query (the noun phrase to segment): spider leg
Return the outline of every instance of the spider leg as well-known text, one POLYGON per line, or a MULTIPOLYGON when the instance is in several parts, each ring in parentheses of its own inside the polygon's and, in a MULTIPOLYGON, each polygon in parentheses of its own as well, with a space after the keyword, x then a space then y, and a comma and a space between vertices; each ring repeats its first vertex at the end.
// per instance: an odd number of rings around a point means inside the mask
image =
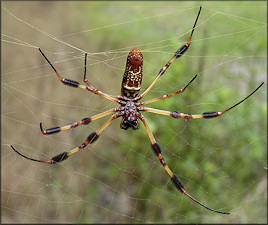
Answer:
POLYGON ((26 156, 22 154, 18 151, 11 145, 11 148, 18 154, 26 159, 38 162, 50 164, 59 163, 66 159, 70 156, 76 153, 84 148, 89 144, 91 144, 95 142, 98 138, 101 132, 106 128, 112 123, 112 121, 116 119, 122 115, 123 114, 119 112, 111 117, 105 124, 96 131, 91 133, 87 138, 85 142, 80 145, 80 146, 73 149, 67 152, 63 152, 53 157, 49 160, 45 161, 31 158, 26 156))
POLYGON ((142 102, 141 101, 141 105, 149 104, 150 103, 165 99, 169 98, 176 95, 184 92, 185 90, 192 82, 197 76, 196 74, 194 78, 192 78, 192 80, 182 89, 181 89, 178 91, 174 93, 165 95, 149 100, 142 102))
POLYGON ((155 79, 147 89, 139 96, 136 98, 139 100, 145 96, 151 89, 155 84, 160 77, 164 74, 167 69, 176 59, 181 57, 188 49, 190 45, 193 33, 198 19, 201 11, 202 7, 200 7, 198 14, 193 27, 192 30, 190 37, 187 43, 181 47, 181 48, 176 51, 173 57, 160 71, 155 79))
POLYGON ((173 173, 165 162, 164 160, 160 146, 156 141, 152 133, 144 116, 140 114, 140 115, 137 116, 140 118, 144 125, 148 135, 151 142, 153 151, 160 161, 160 162, 170 177, 172 181, 175 186, 180 192, 188 197, 200 205, 211 211, 223 214, 228 214, 230 213, 218 211, 208 207, 197 200, 187 193, 182 183, 177 175, 173 173))
POLYGON ((86 77, 86 71, 87 57, 87 53, 85 53, 85 61, 84 74, 84 82, 93 89, 95 89, 88 81, 86 77))
MULTIPOLYGON (((117 98, 117 97, 112 96, 98 90, 88 83, 86 83, 90 85, 88 86, 86 86, 79 83, 79 82, 68 79, 65 79, 61 77, 55 68, 45 55, 41 50, 39 47, 39 50, 43 56, 52 68, 57 75, 61 82, 66 85, 73 87, 76 87, 87 90, 91 92, 99 95, 107 99, 115 102, 120 103, 120 102, 117 98)), ((86 58, 87 54, 85 54, 85 60, 86 62, 86 58)), ((84 66, 86 67, 86 65, 84 66)), ((85 69, 86 72, 86 68, 85 69)))
POLYGON ((109 110, 105 112, 100 113, 91 117, 88 117, 81 120, 72 124, 60 127, 56 127, 45 130, 43 130, 42 125, 42 123, 40 123, 40 128, 42 133, 45 135, 57 133, 61 131, 66 130, 77 127, 78 126, 83 125, 87 125, 91 122, 95 120, 99 119, 112 113, 117 112, 121 110, 120 106, 119 108, 114 108, 109 110))
POLYGON ((245 98, 239 102, 222 112, 206 112, 202 114, 199 114, 193 115, 181 113, 174 111, 172 111, 174 112, 157 109, 146 107, 138 107, 139 111, 144 111, 163 115, 170 116, 174 118, 183 118, 188 119, 207 118, 211 118, 220 116, 237 106, 243 102, 256 92, 264 83, 263 81, 258 87, 245 98))

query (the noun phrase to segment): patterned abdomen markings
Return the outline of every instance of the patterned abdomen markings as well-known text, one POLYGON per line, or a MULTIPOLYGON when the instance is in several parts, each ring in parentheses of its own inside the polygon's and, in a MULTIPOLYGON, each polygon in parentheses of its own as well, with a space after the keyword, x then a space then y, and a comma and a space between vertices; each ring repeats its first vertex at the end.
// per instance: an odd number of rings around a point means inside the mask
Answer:
POLYGON ((143 56, 140 50, 136 48, 133 48, 129 53, 128 57, 127 58, 126 67, 122 83, 121 94, 126 97, 131 98, 132 98, 136 97, 139 93, 141 86, 142 79, 143 61, 143 56))

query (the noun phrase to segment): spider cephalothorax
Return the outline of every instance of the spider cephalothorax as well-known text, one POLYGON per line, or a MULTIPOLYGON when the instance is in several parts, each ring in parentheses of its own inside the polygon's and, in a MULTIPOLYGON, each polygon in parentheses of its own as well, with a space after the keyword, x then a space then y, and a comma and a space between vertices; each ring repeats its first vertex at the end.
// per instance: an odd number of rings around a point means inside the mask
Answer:
POLYGON ((184 92, 187 88, 197 76, 193 77, 191 81, 183 88, 171 94, 165 95, 149 100, 141 102, 140 101, 151 89, 168 68, 175 60, 183 55, 188 49, 190 45, 192 36, 199 16, 201 11, 201 6, 196 19, 189 39, 187 43, 177 50, 171 60, 167 62, 165 66, 160 71, 157 76, 148 88, 143 93, 139 95, 142 79, 142 73, 143 57, 141 52, 138 48, 133 48, 128 55, 127 60, 126 67, 122 83, 121 92, 121 96, 113 96, 100 91, 91 85, 86 78, 86 70, 87 54, 85 54, 84 81, 87 85, 83 85, 76 81, 62 78, 52 64, 40 49, 39 49, 42 55, 53 69, 62 83, 69 86, 83 89, 101 96, 111 101, 118 103, 120 106, 90 117, 85 118, 72 124, 60 127, 56 127, 45 130, 42 127, 42 123, 40 123, 41 132, 45 135, 56 133, 82 125, 86 125, 93 121, 108 115, 115 113, 112 117, 97 130, 88 135, 85 141, 79 146, 67 152, 66 151, 59 154, 46 161, 34 159, 26 156, 17 151, 13 146, 11 146, 14 151, 24 158, 34 161, 51 164, 59 163, 83 149, 89 144, 94 143, 102 132, 116 119, 120 117, 123 117, 120 127, 123 129, 133 128, 134 130, 139 129, 139 119, 144 125, 150 140, 152 149, 177 189, 183 194, 202 206, 212 211, 225 214, 229 214, 208 207, 203 204, 188 194, 178 176, 172 172, 166 163, 163 157, 160 145, 156 141, 148 125, 146 118, 140 113, 143 111, 178 118, 190 119, 219 117, 244 101, 259 89, 263 84, 259 85, 252 93, 242 100, 224 111, 220 112, 209 112, 201 114, 191 115, 173 111, 173 112, 141 106, 171 97, 184 92))
POLYGON ((122 104, 123 114, 122 116, 123 118, 121 122, 120 127, 121 129, 125 129, 125 130, 131 127, 132 128, 135 130, 139 129, 140 127, 138 119, 139 113, 140 115, 139 110, 137 107, 140 103, 135 102, 130 100, 126 104, 122 104))

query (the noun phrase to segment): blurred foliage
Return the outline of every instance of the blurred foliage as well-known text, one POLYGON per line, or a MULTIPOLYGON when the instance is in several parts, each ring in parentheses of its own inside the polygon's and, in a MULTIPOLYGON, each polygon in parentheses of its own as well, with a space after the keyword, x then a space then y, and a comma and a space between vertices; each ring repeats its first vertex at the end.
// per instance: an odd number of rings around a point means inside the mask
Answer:
MULTIPOLYGON (((170 179, 151 150, 149 138, 142 124, 139 131, 120 130, 118 121, 114 122, 100 137, 98 141, 62 164, 49 168, 15 157, 9 146, 14 143, 26 154, 29 150, 34 157, 49 157, 81 144, 87 135, 102 125, 105 120, 95 121, 86 128, 78 128, 56 136, 39 138, 38 122, 45 120, 46 127, 60 126, 112 108, 113 104, 97 96, 67 88, 55 80, 55 75, 35 50, 5 44, 2 51, 3 63, 3 81, 37 98, 21 99, 19 92, 13 95, 4 91, 5 104, 3 109, 5 116, 15 112, 14 121, 4 121, 2 126, 5 157, 10 159, 3 166, 2 186, 5 190, 14 185, 21 188, 19 198, 15 197, 16 189, 2 193, 2 222, 27 222, 118 223, 145 223, 264 223, 267 219, 267 187, 265 178, 267 173, 266 131, 266 85, 244 103, 221 117, 207 120, 181 120, 144 112, 156 139, 162 148, 166 163, 181 179, 190 194, 208 206, 219 210, 232 212, 229 216, 214 214, 199 206, 175 189, 170 179), (15 104, 20 99, 26 107, 19 110, 15 104), (42 196, 36 204, 35 194, 42 196), (10 70, 17 72, 9 77, 10 70), (14 162, 16 166, 7 172, 14 162), (21 75, 25 67, 27 74, 21 75), (26 115, 31 111, 35 116, 26 115), (19 186, 19 179, 24 178, 19 186)), ((265 2, 165 2, 85 2, 17 3, 5 2, 5 6, 16 15, 68 43, 89 53, 88 66, 88 78, 98 89, 118 96, 128 50, 134 47, 140 48, 144 55, 143 91, 150 84, 157 74, 178 48, 188 40, 199 5, 203 7, 189 51, 172 65, 144 99, 150 99, 182 89, 196 73, 200 76, 181 95, 154 103, 148 107, 194 114, 212 111, 222 111, 241 100, 264 80, 266 73, 267 35, 265 26, 257 32, 254 26, 266 23, 266 13, 265 2), (26 17, 27 12, 33 13, 30 18, 26 17)), ((19 26, 17 30, 27 37, 22 39, 49 52, 49 57, 64 77, 82 82, 83 62, 83 53, 53 40, 39 32, 40 39, 33 35, 33 31, 21 31, 19 26), (67 52, 57 56, 56 52, 67 52)), ((7 22, 9 18, 5 12, 3 16, 3 32, 10 33, 15 37, 20 37, 7 22)), ((9 24, 20 23, 12 18, 9 24)))

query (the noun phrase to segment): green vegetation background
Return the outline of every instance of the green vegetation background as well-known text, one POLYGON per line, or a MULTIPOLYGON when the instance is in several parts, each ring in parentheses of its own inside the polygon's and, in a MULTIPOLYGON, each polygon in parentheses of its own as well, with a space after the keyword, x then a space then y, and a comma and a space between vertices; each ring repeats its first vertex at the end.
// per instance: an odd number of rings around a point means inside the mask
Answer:
MULTIPOLYGON (((90 133, 102 125, 107 118, 95 122, 86 127, 78 128, 47 137, 41 135, 38 123, 42 121, 45 129, 68 124, 116 106, 112 103, 82 90, 72 89, 60 83, 37 49, 9 43, 2 42, 2 203, 2 222, 44 223, 123 223, 265 223, 267 219, 267 146, 266 137, 267 129, 266 84, 248 100, 222 117, 209 120, 182 120, 144 113, 157 140, 163 149, 163 154, 168 165, 181 179, 190 194, 208 206, 223 211, 230 211, 230 215, 215 214, 197 205, 177 191, 151 149, 149 139, 142 124, 140 131, 120 130, 118 121, 107 128, 96 143, 63 163, 55 166, 41 165, 21 158, 11 150, 10 143, 31 157, 48 159, 57 154, 81 144, 90 133)), ((144 51, 144 67, 143 90, 147 87, 176 50, 187 41, 200 4, 203 8, 191 47, 185 56, 175 62, 145 98, 148 99, 176 91, 185 86, 197 72, 199 76, 182 95, 149 105, 151 107, 194 114, 210 111, 222 111, 239 101, 266 79, 267 61, 266 2, 200 2, 3 2, 4 6, 18 17, 78 48, 93 54, 89 56, 88 77, 91 83, 104 92, 116 95, 120 94, 120 87, 127 54, 131 48, 137 47, 144 51), (263 30, 255 31, 254 26, 262 26, 255 21, 263 22, 263 30), (225 13, 215 15, 216 11, 225 13)), ((20 22, 2 9, 2 33, 42 48, 62 75, 82 83, 83 65, 83 53, 71 48, 20 22)))

